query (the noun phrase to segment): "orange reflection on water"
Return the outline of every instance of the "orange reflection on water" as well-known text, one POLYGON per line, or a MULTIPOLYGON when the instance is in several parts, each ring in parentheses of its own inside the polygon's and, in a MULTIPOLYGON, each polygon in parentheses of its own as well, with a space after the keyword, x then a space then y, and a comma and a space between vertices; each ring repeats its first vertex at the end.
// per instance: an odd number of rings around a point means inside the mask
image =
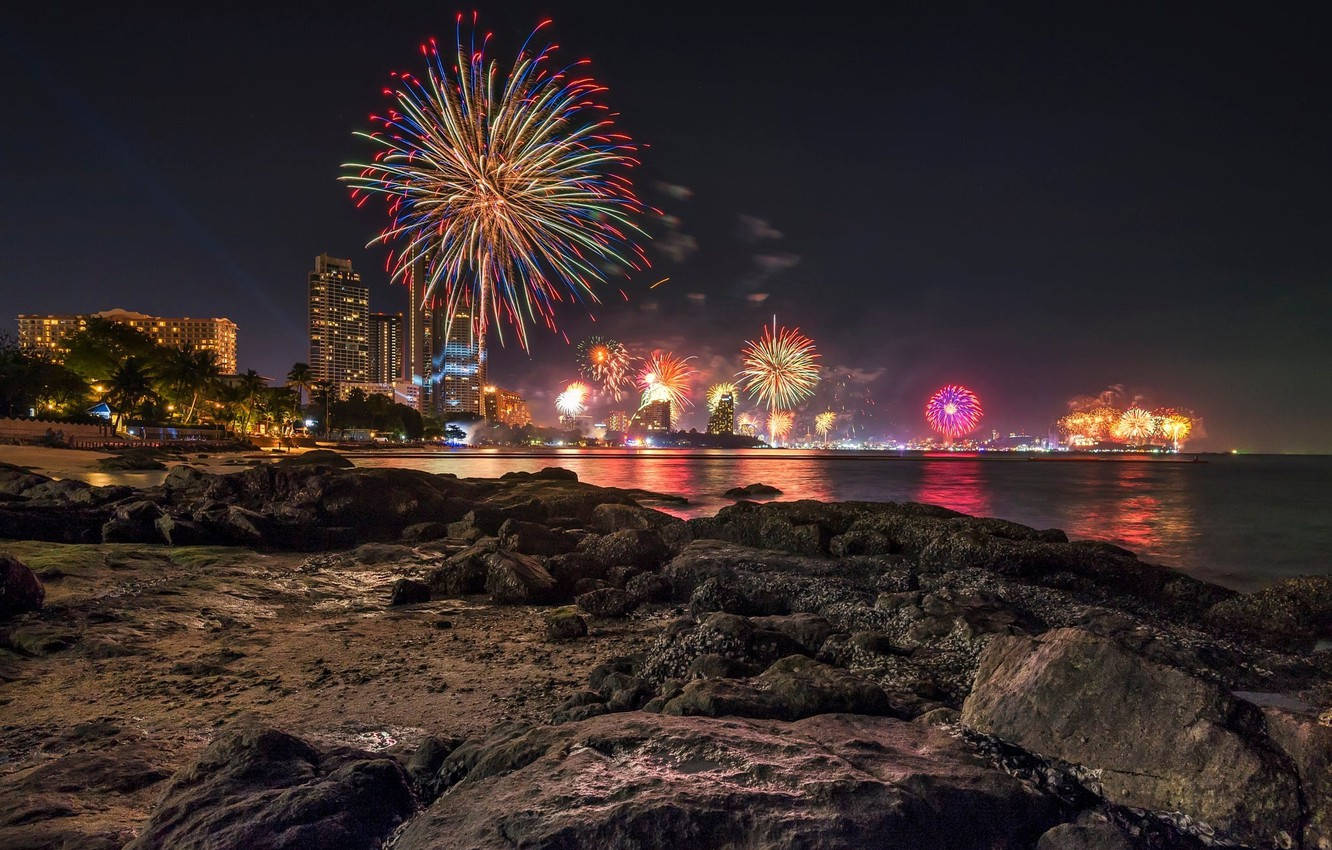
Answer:
POLYGON ((920 477, 913 499, 919 502, 939 505, 964 513, 979 516, 989 516, 991 511, 991 498, 980 460, 939 459, 922 462, 920 477))
POLYGON ((1134 551, 1142 557, 1151 557, 1166 550, 1177 551, 1195 536, 1194 514, 1189 492, 1172 485, 1172 480, 1160 474, 1164 468, 1148 464, 1107 462, 1096 465, 1098 497, 1079 500, 1082 510, 1068 512, 1064 525, 1070 537, 1106 540, 1134 551))

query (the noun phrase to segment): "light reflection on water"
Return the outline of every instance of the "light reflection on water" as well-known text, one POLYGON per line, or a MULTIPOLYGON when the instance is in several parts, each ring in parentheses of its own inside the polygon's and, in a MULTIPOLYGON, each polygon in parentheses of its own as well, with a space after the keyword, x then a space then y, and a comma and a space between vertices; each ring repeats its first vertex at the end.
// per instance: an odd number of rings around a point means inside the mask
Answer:
MULTIPOLYGON (((1101 539, 1127 547, 1147 560, 1179 567, 1201 577, 1238 587, 1252 587, 1282 575, 1332 572, 1332 457, 1212 456, 1204 463, 1099 460, 1030 462, 1019 457, 900 457, 886 453, 826 453, 789 450, 733 451, 614 450, 586 451, 571 449, 530 453, 476 450, 404 455, 369 453, 353 457, 357 465, 405 467, 469 477, 498 477, 505 472, 559 466, 574 470, 581 480, 600 485, 653 490, 688 497, 689 506, 662 508, 684 516, 709 515, 733 501, 720 495, 731 487, 760 481, 783 489, 782 499, 917 501, 938 504, 969 514, 996 516, 1041 528, 1062 528, 1074 539, 1101 539)), ((162 473, 114 473, 95 483, 155 484, 162 473), (138 481, 127 476, 155 476, 138 481)))

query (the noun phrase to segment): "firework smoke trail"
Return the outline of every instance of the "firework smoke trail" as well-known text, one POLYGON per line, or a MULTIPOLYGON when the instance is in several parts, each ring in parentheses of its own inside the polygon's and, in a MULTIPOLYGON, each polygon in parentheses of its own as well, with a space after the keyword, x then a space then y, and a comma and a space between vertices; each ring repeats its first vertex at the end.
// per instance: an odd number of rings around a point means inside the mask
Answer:
POLYGON ((555 404, 558 412, 564 417, 571 418, 582 414, 586 408, 586 400, 590 391, 588 387, 580 382, 572 382, 556 397, 555 404))
POLYGON ((774 315, 772 327, 764 327, 762 336, 758 340, 747 341, 742 353, 742 369, 738 376, 743 387, 755 399, 768 407, 770 413, 783 409, 794 408, 811 396, 819 378, 818 354, 812 340, 800 333, 798 329, 778 328, 774 315))
POLYGON ((491 37, 466 28, 458 15, 455 54, 446 58, 433 39, 420 47, 426 59, 426 79, 395 72, 395 87, 383 91, 392 100, 384 114, 370 116, 378 130, 356 133, 377 148, 369 163, 347 163, 343 177, 358 207, 375 195, 385 199, 390 222, 372 242, 388 246, 392 281, 405 282, 415 264, 424 264, 425 299, 455 315, 460 309, 470 312, 473 337, 484 338, 492 321, 502 343, 504 324, 512 326, 521 348, 528 349, 527 322, 538 322, 555 329, 555 304, 567 300, 599 301, 593 285, 605 280, 603 267, 637 270, 650 266, 636 239, 644 234, 633 222, 644 210, 625 172, 637 163, 635 145, 614 127, 613 116, 597 100, 606 90, 585 73, 586 59, 560 68, 553 60, 554 45, 531 51, 528 45, 548 21, 543 21, 528 37, 507 76, 484 53, 491 37))
POLYGON ((630 357, 625 346, 616 340, 594 336, 581 340, 577 348, 577 356, 580 374, 603 387, 616 401, 620 400, 627 380, 630 363, 630 357))
POLYGON ((963 386, 950 384, 939 389, 927 400, 924 412, 927 423, 933 430, 951 441, 969 433, 977 427, 983 415, 979 397, 971 390, 963 386))

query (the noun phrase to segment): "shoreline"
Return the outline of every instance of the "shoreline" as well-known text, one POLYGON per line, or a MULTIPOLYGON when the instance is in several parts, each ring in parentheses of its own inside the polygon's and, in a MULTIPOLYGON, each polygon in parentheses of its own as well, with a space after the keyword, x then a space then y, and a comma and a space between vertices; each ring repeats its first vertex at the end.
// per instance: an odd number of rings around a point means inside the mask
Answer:
POLYGON ((5 470, 0 526, 12 538, 25 520, 59 538, 98 535, 97 542, 0 542, 47 590, 42 607, 0 620, 0 703, 8 716, 0 765, 0 840, 103 847, 246 842, 208 812, 243 812, 227 823, 270 823, 273 817, 316 817, 330 797, 379 842, 396 829, 395 850, 454 845, 496 847, 495 830, 538 846, 561 839, 656 846, 673 834, 707 834, 734 844, 761 824, 781 847, 794 811, 826 835, 870 835, 949 846, 1030 847, 1040 834, 1077 826, 1168 847, 1200 847, 1201 836, 1311 848, 1332 837, 1332 786, 1322 786, 1315 748, 1332 745, 1332 652, 1316 648, 1332 612, 1332 581, 1291 580, 1253 594, 1236 594, 1099 543, 1069 542, 1064 534, 917 504, 745 502, 688 522, 638 504, 646 494, 582 484, 565 469, 467 480, 410 470, 347 467, 347 460, 313 455, 221 475, 175 467, 162 487, 97 489, 5 470), (726 764, 757 765, 790 785, 774 797, 732 774, 726 764), (373 781, 284 766, 288 753, 373 774, 373 781), (276 776, 286 798, 279 813, 253 776, 276 776), (808 791, 830 781, 851 796, 830 799, 808 791), (724 799, 741 820, 708 820, 724 799), (1207 755, 1187 751, 1199 723, 1207 755), (956 818, 925 817, 944 802, 956 818), (1170 776, 1167 791, 1143 777, 1170 776), (181 822, 180 807, 205 814, 181 822))

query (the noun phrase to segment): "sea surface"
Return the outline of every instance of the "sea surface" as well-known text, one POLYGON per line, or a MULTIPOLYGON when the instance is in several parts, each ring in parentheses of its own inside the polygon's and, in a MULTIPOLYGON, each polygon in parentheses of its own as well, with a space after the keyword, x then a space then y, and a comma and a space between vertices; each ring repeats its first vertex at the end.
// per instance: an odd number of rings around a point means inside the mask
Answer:
POLYGON ((781 499, 915 501, 942 505, 968 514, 998 517, 1041 528, 1061 528, 1072 538, 1106 540, 1135 551, 1144 560, 1179 568, 1197 577, 1247 591, 1284 576, 1332 573, 1332 456, 1208 455, 1178 459, 1029 459, 1025 456, 904 456, 880 452, 853 453, 788 450, 543 450, 531 453, 508 450, 461 449, 427 454, 375 452, 353 456, 357 465, 407 467, 471 477, 495 477, 512 470, 534 471, 549 465, 572 469, 583 481, 606 486, 641 488, 688 497, 688 506, 658 506, 682 516, 709 515, 733 501, 721 496, 730 487, 762 481, 782 489, 781 499))

